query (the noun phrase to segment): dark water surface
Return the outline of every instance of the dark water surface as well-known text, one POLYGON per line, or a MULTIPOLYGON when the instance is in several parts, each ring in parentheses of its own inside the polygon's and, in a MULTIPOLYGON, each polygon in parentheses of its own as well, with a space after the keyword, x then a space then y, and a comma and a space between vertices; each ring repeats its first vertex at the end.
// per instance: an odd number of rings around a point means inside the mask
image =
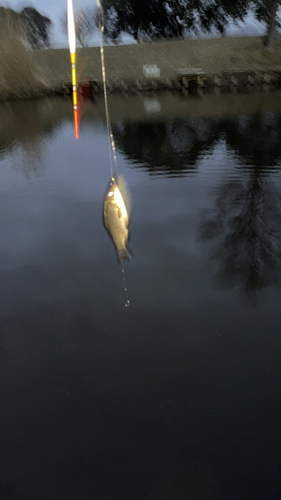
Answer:
POLYGON ((120 171, 126 178, 133 200, 130 246, 134 256, 131 262, 125 262, 125 275, 131 306, 126 309, 122 270, 102 220, 103 199, 110 176, 107 140, 102 99, 91 105, 84 103, 79 142, 74 139, 71 100, 51 100, 0 106, 0 130, 0 500, 247 500, 281 499, 281 313, 280 309, 281 213, 281 92, 254 94, 212 95, 200 97, 169 94, 111 98, 110 106, 120 171))

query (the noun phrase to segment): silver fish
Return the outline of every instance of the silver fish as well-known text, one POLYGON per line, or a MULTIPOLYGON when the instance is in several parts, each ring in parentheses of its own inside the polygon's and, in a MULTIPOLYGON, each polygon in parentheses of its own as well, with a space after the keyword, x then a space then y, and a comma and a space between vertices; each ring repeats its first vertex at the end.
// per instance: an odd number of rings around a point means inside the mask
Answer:
POLYGON ((110 186, 105 198, 104 207, 104 224, 112 239, 116 247, 120 261, 121 263, 126 258, 131 259, 131 256, 127 249, 129 233, 130 211, 131 210, 129 193, 125 181, 122 177, 116 178, 118 179, 112 178, 110 186))

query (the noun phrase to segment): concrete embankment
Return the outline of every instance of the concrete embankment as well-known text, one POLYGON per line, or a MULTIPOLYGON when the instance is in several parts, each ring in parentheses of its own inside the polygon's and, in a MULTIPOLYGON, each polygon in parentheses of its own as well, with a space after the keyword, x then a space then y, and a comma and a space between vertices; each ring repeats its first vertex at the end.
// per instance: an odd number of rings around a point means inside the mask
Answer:
MULTIPOLYGON (((245 37, 241 38, 230 38, 208 39, 177 41, 166 41, 127 45, 105 46, 105 59, 108 87, 110 91, 128 91, 168 89, 181 89, 177 71, 182 68, 201 68, 205 74, 204 85, 209 86, 227 87, 243 85, 276 84, 281 83, 281 37, 277 38, 275 50, 271 52, 263 47, 261 37, 245 37), (143 65, 156 64, 160 70, 160 78, 150 79, 144 78, 143 65)), ((70 91, 71 71, 69 53, 68 49, 52 49, 41 51, 33 51, 32 56, 41 84, 39 93, 66 93, 70 91)), ((77 75, 79 81, 91 81, 92 92, 97 93, 102 92, 102 78, 99 46, 77 50, 77 75)))
MULTIPOLYGON (((205 85, 231 86, 231 85, 281 82, 281 37, 277 39, 275 50, 271 52, 262 46, 261 37, 244 37, 242 38, 229 38, 155 42, 141 44, 110 46, 105 46, 105 61, 109 90, 140 90, 168 88, 179 88, 177 69, 193 67, 200 68, 206 73, 205 85), (144 64, 157 64, 161 74, 159 79, 144 79, 143 68, 144 64)), ((49 85, 59 88, 63 84, 71 81, 69 54, 67 49, 34 52, 34 58, 42 76, 49 85)), ((99 46, 78 50, 77 57, 77 71, 79 80, 88 79, 94 82, 93 90, 98 92, 102 89, 101 84, 102 79, 99 46)))

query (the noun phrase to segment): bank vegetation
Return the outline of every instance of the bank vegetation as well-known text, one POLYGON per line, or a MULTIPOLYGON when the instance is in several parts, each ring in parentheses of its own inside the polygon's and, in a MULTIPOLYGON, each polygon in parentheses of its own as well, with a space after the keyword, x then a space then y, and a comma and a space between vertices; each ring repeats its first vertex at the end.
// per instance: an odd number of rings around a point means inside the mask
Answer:
POLYGON ((38 95, 46 90, 47 85, 40 74, 33 56, 30 31, 26 27, 26 22, 24 22, 21 16, 11 9, 0 7, 0 96, 2 99, 9 98, 17 98, 30 97, 38 95))

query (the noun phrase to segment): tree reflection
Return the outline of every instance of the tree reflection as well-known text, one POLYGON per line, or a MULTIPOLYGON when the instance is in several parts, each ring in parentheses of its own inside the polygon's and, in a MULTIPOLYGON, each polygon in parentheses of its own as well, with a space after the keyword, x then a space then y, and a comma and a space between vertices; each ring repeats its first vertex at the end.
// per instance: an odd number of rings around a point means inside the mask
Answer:
POLYGON ((220 270, 217 276, 222 286, 235 286, 239 284, 246 293, 252 292, 278 282, 279 277, 281 242, 281 217, 279 205, 281 199, 279 194, 259 170, 255 169, 250 176, 248 183, 246 187, 240 182, 228 182, 220 189, 216 202, 215 214, 203 222, 201 226, 201 238, 206 239, 215 239, 220 240, 213 256, 220 259, 220 270))
POLYGON ((278 169, 277 163, 281 153, 280 139, 281 129, 280 118, 264 116, 258 114, 247 121, 242 128, 239 123, 229 123, 229 127, 225 129, 226 142, 244 162, 242 167, 243 171, 243 181, 229 181, 219 187, 213 213, 202 222, 200 230, 202 240, 215 240, 217 244, 212 256, 220 261, 220 267, 217 277, 220 286, 238 286, 248 295, 268 286, 278 283, 280 278, 281 246, 281 196, 269 178, 273 171, 278 169))
POLYGON ((250 116, 242 116, 235 120, 227 120, 221 125, 227 146, 233 150, 242 159, 245 166, 266 169, 270 167, 278 169, 276 166, 281 155, 281 116, 270 113, 265 113, 257 112, 250 116))
POLYGON ((252 115, 233 116, 227 118, 223 117, 214 119, 208 118, 168 119, 160 121, 147 120, 138 122, 128 121, 122 121, 113 125, 113 131, 117 147, 136 168, 143 168, 153 175, 185 175, 197 168, 198 161, 203 154, 211 153, 218 141, 224 140, 228 149, 235 153, 243 162, 246 167, 275 167, 281 154, 281 117, 272 113, 262 113, 258 112, 252 115))
POLYGON ((0 160, 4 159, 8 156, 13 155, 14 159, 13 163, 16 168, 21 170, 28 178, 43 167, 43 158, 47 141, 56 134, 64 119, 65 106, 64 101, 60 104, 58 100, 46 100, 37 101, 2 103, 0 109, 1 113, 0 134, 0 160))
POLYGON ((151 174, 185 174, 195 169, 199 155, 210 150, 213 146, 215 139, 214 132, 211 121, 199 118, 186 120, 180 119, 157 121, 127 122, 113 126, 113 132, 117 146, 136 167, 140 164, 151 174))

